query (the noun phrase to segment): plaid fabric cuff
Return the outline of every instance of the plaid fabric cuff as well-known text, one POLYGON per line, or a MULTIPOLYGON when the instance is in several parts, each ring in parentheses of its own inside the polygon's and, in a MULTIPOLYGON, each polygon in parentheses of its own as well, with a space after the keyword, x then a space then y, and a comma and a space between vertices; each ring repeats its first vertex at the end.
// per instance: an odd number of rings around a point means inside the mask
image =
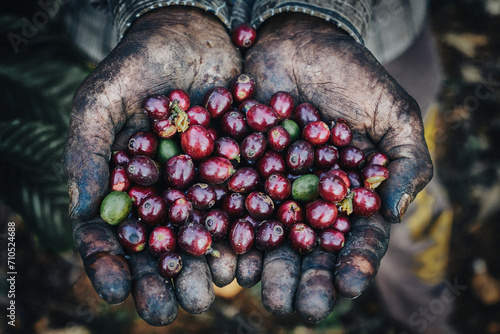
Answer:
POLYGON ((267 19, 277 14, 287 12, 295 12, 308 14, 317 17, 321 18, 327 21, 336 23, 338 27, 346 31, 358 42, 363 44, 366 37, 370 19, 372 15, 372 0, 334 0, 330 1, 320 0, 256 0, 254 8, 252 12, 251 23, 255 28, 267 19))
POLYGON ((191 6, 200 8, 215 15, 229 28, 230 26, 230 12, 225 0, 174 0, 164 1, 142 0, 137 1, 131 0, 108 0, 111 9, 119 39, 121 39, 134 20, 147 12, 158 8, 177 5, 184 6, 191 6))

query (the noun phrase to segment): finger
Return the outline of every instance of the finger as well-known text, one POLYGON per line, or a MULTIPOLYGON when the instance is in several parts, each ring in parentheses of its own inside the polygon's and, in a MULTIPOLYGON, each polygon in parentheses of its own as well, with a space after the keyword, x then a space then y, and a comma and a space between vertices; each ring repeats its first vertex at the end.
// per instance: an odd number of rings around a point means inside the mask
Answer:
POLYGON ((219 251, 220 255, 219 257, 211 256, 210 255, 206 258, 212 275, 212 279, 214 284, 219 287, 222 287, 232 282, 235 278, 237 265, 238 257, 233 251, 231 247, 228 242, 220 241, 212 244, 212 249, 219 251))
POLYGON ((118 304, 123 302, 129 294, 131 289, 131 277, 129 269, 124 256, 123 250, 118 241, 115 232, 110 225, 99 219, 86 222, 78 221, 74 223, 73 235, 77 249, 83 261, 84 267, 89 278, 97 294, 105 301, 110 304, 118 304))
POLYGON ((257 248, 253 248, 245 254, 238 256, 238 261, 237 265, 236 278, 239 285, 245 288, 249 288, 254 286, 256 284, 261 280, 264 253, 257 248))
POLYGON ((295 301, 295 306, 297 313, 301 318, 310 323, 315 324, 322 320, 332 312, 335 306, 337 295, 335 290, 333 274, 336 255, 326 252, 318 248, 303 258, 302 265, 302 271, 295 301))
POLYGON ((287 245, 283 245, 276 249, 270 251, 265 254, 263 266, 262 279, 262 302, 265 308, 272 313, 279 316, 285 316, 294 312, 294 298, 299 283, 300 267, 300 255, 294 251, 287 245))
POLYGON ((132 291, 137 312, 141 318, 151 325, 158 326, 164 326, 173 322, 177 316, 178 312, 178 306, 171 280, 163 278, 158 272, 158 261, 150 256, 148 251, 131 255, 129 260, 133 276, 133 289, 132 291))
POLYGON ((390 231, 391 223, 384 220, 380 213, 370 217, 353 217, 351 230, 344 246, 338 254, 335 266, 335 285, 339 293, 343 296, 349 298, 354 298, 360 295, 373 281, 379 268, 380 262, 386 251, 389 243, 390 231))
POLYGON ((198 257, 182 255, 183 264, 183 268, 177 277, 174 279, 175 291, 177 299, 182 308, 188 312, 194 314, 199 314, 209 310, 215 299, 215 293, 212 281, 211 273, 205 258, 202 256, 198 257))

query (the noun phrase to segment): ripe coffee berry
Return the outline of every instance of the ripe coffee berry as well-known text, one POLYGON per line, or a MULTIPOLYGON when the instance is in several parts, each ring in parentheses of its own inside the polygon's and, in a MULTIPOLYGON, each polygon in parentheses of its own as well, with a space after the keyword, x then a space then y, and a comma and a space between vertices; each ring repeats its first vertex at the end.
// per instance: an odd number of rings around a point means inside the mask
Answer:
POLYGON ((177 243, 181 250, 187 254, 195 256, 200 256, 206 254, 211 248, 212 240, 211 236, 209 232, 203 225, 191 223, 189 223, 182 226, 179 230, 177 237, 177 243))
POLYGON ((208 128, 210 124, 210 119, 211 121, 210 115, 206 109, 200 106, 194 106, 189 109, 188 109, 186 113, 189 119, 189 124, 192 125, 200 125, 206 128, 208 128))
POLYGON ((284 226, 279 221, 271 219, 262 222, 259 226, 256 232, 255 241, 257 248, 264 250, 269 250, 277 247, 282 244, 285 240, 285 233, 284 226))
POLYGON ((275 201, 282 201, 286 199, 291 196, 292 190, 292 184, 284 175, 280 174, 273 174, 265 181, 265 192, 275 201))
POLYGON ((165 200, 161 197, 156 195, 151 195, 142 201, 138 208, 137 212, 140 219, 144 222, 150 225, 157 225, 162 223, 165 219, 167 215, 167 204, 165 200))
POLYGON ((380 152, 375 152, 368 156, 367 161, 367 165, 375 165, 388 166, 386 165, 390 162, 389 161, 388 157, 384 154, 380 152))
POLYGON ((206 214, 203 219, 203 223, 211 235, 213 240, 220 240, 226 237, 228 231, 230 226, 230 219, 228 214, 222 210, 218 209, 213 209, 206 214))
POLYGON ((130 138, 128 144, 128 151, 131 156, 140 155, 144 155, 153 158, 156 152, 158 145, 158 140, 152 132, 140 131, 133 134, 130 138))
POLYGON ((338 150, 335 146, 326 144, 316 148, 314 154, 314 164, 319 168, 324 169, 328 169, 332 167, 335 162, 337 162, 339 156, 338 154, 338 150))
POLYGON ((173 89, 168 95, 168 97, 172 102, 177 103, 178 106, 181 110, 186 111, 189 109, 190 105, 190 99, 188 93, 181 89, 173 89))
POLYGON ((127 175, 126 170, 123 166, 116 166, 112 171, 110 177, 110 185, 109 187, 110 191, 126 191, 130 188, 132 183, 127 175))
POLYGON ((177 199, 182 198, 186 199, 186 198, 185 194, 181 191, 177 189, 171 188, 167 188, 162 194, 163 199, 166 201, 169 206, 173 204, 177 199))
POLYGON ((332 226, 334 228, 340 232, 344 234, 348 233, 350 231, 350 227, 351 227, 349 218, 345 215, 341 214, 340 216, 339 214, 336 220, 332 226))
POLYGON ((140 206, 140 205, 144 199, 152 195, 156 195, 156 191, 154 187, 150 186, 146 186, 134 185, 128 190, 128 194, 132 200, 133 205, 136 207, 140 206))
POLYGON ((387 168, 381 165, 374 165, 376 164, 367 166, 362 170, 361 174, 361 178, 363 182, 364 187, 368 188, 373 189, 377 188, 381 183, 389 177, 389 172, 387 168))
POLYGON ((213 119, 217 119, 221 117, 231 106, 233 102, 233 98, 231 92, 227 89, 223 87, 214 87, 207 92, 204 97, 203 105, 207 110, 212 118, 213 119))
POLYGON ((208 157, 213 152, 214 146, 214 141, 208 131, 203 126, 199 125, 194 125, 189 127, 186 131, 181 134, 181 146, 184 152, 188 155, 195 160, 201 160, 208 157))
POLYGON ((335 229, 330 227, 320 231, 319 234, 319 241, 320 245, 325 251, 334 253, 340 251, 344 245, 345 241, 344 234, 339 231, 335 229))
POLYGON ((246 74, 240 74, 236 79, 231 86, 231 91, 233 95, 235 102, 240 103, 250 98, 254 95, 255 89, 255 83, 254 79, 250 76, 246 74))
POLYGON ((168 210, 168 221, 175 225, 182 225, 190 221, 193 217, 193 206, 191 202, 186 197, 182 197, 175 200, 170 206, 168 210))
POLYGON ((147 239, 147 234, 146 229, 143 223, 134 218, 130 217, 125 220, 118 226, 117 233, 118 239, 120 243, 124 249, 130 252, 137 252, 141 251, 146 247, 147 239))
POLYGON ((299 223, 292 226, 289 232, 289 237, 291 246, 298 254, 304 255, 312 251, 316 247, 317 241, 317 237, 315 231, 311 227, 303 223, 299 223))
POLYGON ((245 196, 239 193, 232 193, 224 198, 222 205, 222 209, 232 218, 239 218, 244 216, 246 212, 245 203, 245 196))
POLYGON ((130 159, 130 157, 128 153, 123 150, 117 150, 119 151, 114 151, 112 155, 111 164, 114 166, 125 166, 129 163, 130 159))
POLYGON ((281 204, 278 209, 276 215, 278 220, 287 228, 289 228, 296 224, 305 222, 305 215, 304 210, 300 207, 298 203, 292 200, 290 200, 281 204))
POLYGON ((153 255, 158 257, 162 255, 163 253, 168 252, 173 252, 176 248, 176 236, 172 228, 165 226, 158 226, 153 229, 149 237, 148 249, 153 255))
POLYGON ((159 272, 161 276, 168 279, 176 277, 180 272, 182 270, 183 264, 181 256, 176 252, 166 252, 161 255, 159 262, 159 272))
POLYGON ((311 203, 306 209, 306 219, 310 226, 314 228, 321 229, 327 228, 333 224, 337 217, 338 212, 337 208, 334 203, 319 199, 311 203))
POLYGON ((193 205, 194 208, 201 210, 210 209, 215 204, 217 197, 214 189, 211 185, 203 183, 197 183, 188 189, 186 195, 188 199, 193 205))
POLYGON ((255 41, 257 36, 256 31, 250 24, 246 23, 242 23, 235 27, 231 35, 234 45, 243 50, 245 50, 249 48, 253 45, 255 41))
POLYGON ((307 141, 311 144, 315 146, 319 146, 325 144, 328 140, 330 136, 330 131, 326 123, 319 121, 315 121, 307 124, 304 128, 302 134, 303 139, 307 141))
POLYGON ((348 189, 344 181, 338 176, 336 176, 331 174, 327 174, 320 178, 318 185, 318 191, 321 197, 326 200, 332 202, 338 202, 344 199, 348 193, 348 189))
POLYGON ((171 186, 176 188, 183 189, 191 185, 196 176, 194 163, 192 159, 189 155, 177 155, 170 158, 165 165, 165 177, 168 182, 171 186))
POLYGON ((321 117, 319 113, 315 107, 308 103, 301 103, 295 110, 295 120, 302 129, 308 124, 312 122, 319 121, 321 121, 321 117))
POLYGON ((246 122, 243 114, 237 111, 227 111, 222 117, 220 121, 221 129, 224 135, 228 136, 237 140, 242 140, 246 135, 249 129, 249 128, 246 122))
POLYGON ((352 189, 353 197, 352 201, 353 213, 354 213, 360 216, 371 216, 380 210, 381 202, 380 198, 376 192, 372 190, 361 187, 356 188, 352 189))
POLYGON ((131 158, 126 170, 127 171, 127 175, 131 181, 139 185, 146 186, 152 185, 158 181, 160 174, 158 166, 156 162, 150 158, 146 156, 142 155, 138 155, 131 158))
POLYGON ((267 147, 267 141, 265 136, 261 132, 257 132, 251 134, 245 138, 242 142, 240 146, 240 150, 242 157, 249 161, 254 161, 260 158, 264 153, 267 147))
POLYGON ((164 95, 157 94, 151 95, 144 99, 142 106, 143 110, 150 118, 154 120, 159 119, 167 119, 170 115, 170 99, 164 95))
POLYGON ((286 149, 291 143, 291 138, 289 133, 283 127, 279 126, 274 126, 276 127, 271 128, 267 134, 267 140, 270 147, 272 149, 278 152, 280 152, 286 149))
POLYGON ((213 184, 220 184, 226 181, 235 171, 231 162, 227 159, 223 157, 211 157, 201 162, 199 166, 198 171, 202 180, 208 183, 213 184))
POLYGON ((269 106, 271 106, 276 112, 280 121, 283 120, 288 119, 292 116, 295 106, 295 102, 293 98, 289 92, 280 91, 273 94, 269 102, 269 106))
POLYGON ((255 131, 260 132, 266 132, 278 123, 278 116, 275 110, 271 107, 267 105, 261 104, 256 104, 247 112, 246 117, 248 125, 255 131))
POLYGON ((363 166, 365 162, 365 157, 363 152, 359 148, 352 146, 348 146, 341 149, 339 153, 339 163, 341 167, 347 170, 360 170, 363 166))
POLYGON ((274 151, 267 151, 258 161, 256 167, 258 171, 262 178, 267 179, 271 175, 277 173, 284 174, 286 170, 285 160, 282 154, 274 151))
POLYGON ((251 192, 247 197, 245 201, 245 207, 249 214, 258 219, 262 220, 271 218, 273 214, 274 210, 274 203, 272 199, 264 193, 260 192, 251 192))
POLYGON ((213 155, 223 157, 229 160, 235 160, 240 163, 240 148, 236 140, 232 138, 226 137, 221 137, 215 140, 215 145, 213 155))
POLYGON ((230 191, 240 193, 249 193, 256 189, 260 181, 259 174, 254 168, 248 167, 242 167, 237 170, 229 179, 227 186, 230 191))
POLYGON ((242 219, 238 219, 233 223, 229 232, 229 239, 231 246, 233 250, 236 254, 241 255, 247 252, 251 249, 254 242, 255 233, 253 225, 249 221, 242 219))
POLYGON ((330 139, 331 143, 338 147, 342 147, 346 146, 350 144, 352 139, 352 134, 351 130, 347 124, 346 122, 341 120, 342 121, 337 121, 333 126, 331 130, 331 135, 330 139))

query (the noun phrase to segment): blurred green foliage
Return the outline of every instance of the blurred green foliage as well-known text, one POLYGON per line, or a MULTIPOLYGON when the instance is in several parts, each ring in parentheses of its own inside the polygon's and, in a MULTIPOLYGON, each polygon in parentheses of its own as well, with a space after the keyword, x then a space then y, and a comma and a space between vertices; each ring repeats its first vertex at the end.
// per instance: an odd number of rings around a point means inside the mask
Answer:
MULTIPOLYGON (((29 231, 37 237, 41 245, 55 251, 63 251, 72 247, 71 223, 68 217, 68 208, 69 200, 66 183, 62 169, 61 156, 68 127, 73 93, 84 78, 89 74, 91 69, 81 56, 73 48, 71 42, 61 32, 58 16, 51 17, 47 24, 38 27, 37 33, 26 42, 18 45, 18 53, 7 38, 2 38, 0 45, 0 200, 23 217, 29 231)), ((40 10, 34 1, 22 1, 13 5, 0 16, 0 35, 5 36, 16 34, 22 37, 23 17, 27 17, 35 9, 40 10), (30 2, 23 8, 18 6, 30 2)))

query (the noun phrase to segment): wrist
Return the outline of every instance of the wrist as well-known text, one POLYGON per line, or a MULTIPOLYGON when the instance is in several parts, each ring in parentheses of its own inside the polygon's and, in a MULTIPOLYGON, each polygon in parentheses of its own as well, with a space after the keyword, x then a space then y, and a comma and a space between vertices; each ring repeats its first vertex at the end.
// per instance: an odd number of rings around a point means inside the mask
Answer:
POLYGON ((335 25, 322 19, 307 14, 297 13, 283 13, 269 18, 261 27, 259 33, 261 35, 273 34, 287 36, 301 35, 308 32, 314 35, 328 35, 332 37, 338 36, 339 37, 344 37, 351 38, 345 30, 339 28, 335 25))
POLYGON ((135 20, 128 30, 125 36, 136 35, 147 35, 156 34, 165 35, 165 30, 172 31, 178 31, 187 36, 189 35, 196 35, 201 32, 212 31, 215 36, 220 35, 229 35, 228 31, 221 21, 214 15, 195 7, 185 6, 170 6, 154 9, 143 14, 135 20))

